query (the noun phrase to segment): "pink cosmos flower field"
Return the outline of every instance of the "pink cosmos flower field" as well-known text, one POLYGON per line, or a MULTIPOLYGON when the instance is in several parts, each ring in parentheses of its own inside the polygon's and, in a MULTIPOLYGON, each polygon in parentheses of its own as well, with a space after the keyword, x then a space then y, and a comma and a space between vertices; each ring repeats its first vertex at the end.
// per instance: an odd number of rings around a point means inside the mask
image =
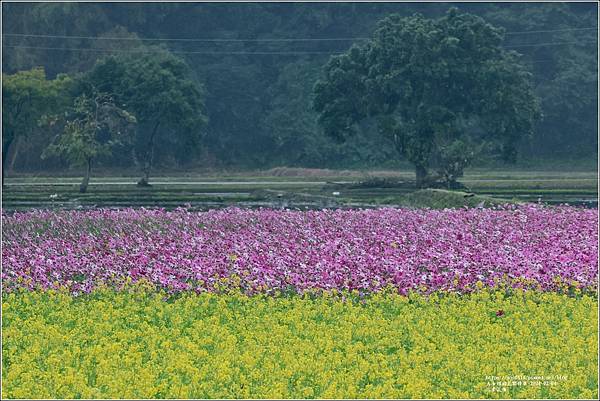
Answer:
POLYGON ((190 290, 211 291, 224 283, 233 283, 245 293, 284 291, 302 292, 334 289, 364 292, 377 291, 390 286, 405 294, 409 291, 471 291, 477 286, 492 286, 501 281, 517 286, 530 286, 547 291, 556 290, 561 282, 592 290, 597 288, 598 258, 598 210, 565 207, 508 206, 494 209, 472 209, 420 210, 402 209, 296 211, 262 209, 252 210, 233 208, 204 212, 152 210, 36 211, 3 215, 2 273, 4 290, 68 287, 74 293, 89 292, 100 284, 115 285, 145 279, 171 292, 190 290))

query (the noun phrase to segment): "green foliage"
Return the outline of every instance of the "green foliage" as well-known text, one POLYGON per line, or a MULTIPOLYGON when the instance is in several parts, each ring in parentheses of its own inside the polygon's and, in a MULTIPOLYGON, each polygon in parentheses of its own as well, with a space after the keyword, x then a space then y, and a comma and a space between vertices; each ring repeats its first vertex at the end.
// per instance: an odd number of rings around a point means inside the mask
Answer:
MULTIPOLYGON (((210 119, 200 131, 207 133, 202 151, 192 150, 192 142, 199 142, 196 135, 175 135, 161 124, 156 135, 154 162, 162 167, 203 166, 266 168, 276 165, 351 167, 396 166, 406 161, 396 162, 393 130, 386 128, 387 137, 378 138, 367 117, 360 126, 362 133, 340 145, 330 137, 317 135, 314 111, 309 109, 312 87, 317 78, 316 67, 326 62, 328 52, 336 53, 349 49, 353 40, 254 42, 241 39, 303 38, 351 38, 372 36, 377 22, 393 13, 407 17, 418 11, 428 18, 442 18, 448 7, 446 3, 323 3, 319 4, 287 3, 210 4, 194 3, 161 4, 95 3, 8 3, 3 8, 3 33, 52 33, 66 38, 4 37, 3 72, 11 74, 43 65, 50 79, 60 73, 77 74, 87 72, 111 50, 121 58, 135 59, 150 56, 142 51, 161 51, 136 37, 160 40, 170 38, 221 38, 238 40, 234 42, 195 42, 163 41, 168 51, 199 51, 208 54, 187 54, 181 57, 189 67, 189 77, 196 77, 206 87, 204 115, 210 119), (272 51, 286 54, 246 54, 272 51), (296 54, 304 51, 315 51, 323 54, 296 54)), ((515 47, 523 56, 518 61, 534 73, 531 79, 545 118, 536 125, 532 136, 502 137, 493 148, 485 149, 495 157, 503 153, 506 158, 515 157, 514 148, 518 148, 519 163, 555 165, 566 160, 597 159, 597 39, 597 9, 592 3, 456 3, 460 10, 477 15, 506 31, 502 45, 506 50, 515 47)), ((7 162, 18 171, 49 171, 62 166, 54 159, 40 160, 39 156, 48 143, 48 134, 35 126, 36 116, 26 141, 16 139, 7 162)), ((131 168, 136 160, 129 149, 114 149, 112 157, 97 161, 113 168, 131 168)), ((140 124, 136 144, 137 156, 143 158, 153 126, 149 123, 140 124)), ((474 119, 456 123, 471 134, 484 135, 483 123, 474 119)), ((438 155, 433 154, 430 167, 439 170, 438 155)), ((452 39, 434 46, 451 48, 452 39)), ((343 90, 353 92, 361 88, 348 87, 343 90)))
POLYGON ((436 171, 442 182, 450 189, 457 186, 457 179, 463 176, 465 168, 471 165, 474 160, 478 160, 488 147, 485 143, 475 143, 472 139, 467 136, 463 136, 458 139, 452 141, 448 143, 439 143, 436 145, 437 151, 435 155, 434 163, 436 166, 436 171))
MULTIPOLYGON (((93 97, 82 95, 75 99, 73 108, 67 115, 63 131, 47 149, 45 156, 54 155, 63 156, 73 165, 83 165, 91 159, 110 155, 112 149, 116 146, 126 144, 129 140, 128 136, 137 120, 131 113, 116 106, 112 98, 107 94, 98 94, 93 97)), ((57 119, 50 119, 47 124, 53 125, 58 123, 57 119)))
POLYGON ((58 110, 65 105, 69 98, 69 90, 72 85, 72 81, 67 75, 60 75, 53 80, 47 80, 44 69, 40 67, 25 71, 21 71, 11 75, 7 74, 2 75, 2 159, 2 175, 4 179, 5 165, 10 145, 18 138, 30 135, 37 127, 38 122, 44 114, 58 110))
POLYGON ((110 95, 103 93, 99 93, 91 97, 84 95, 77 97, 71 110, 67 113, 64 121, 59 117, 48 117, 45 122, 48 126, 62 125, 62 131, 48 147, 41 157, 47 157, 51 155, 61 156, 67 159, 70 164, 76 166, 87 165, 87 171, 81 186, 80 191, 85 193, 89 179, 92 160, 102 156, 110 156, 112 151, 115 147, 129 142, 129 136, 136 121, 135 117, 127 111, 116 106, 110 95))
POLYGON ((380 22, 373 38, 362 46, 354 46, 345 54, 333 57, 325 67, 324 79, 315 84, 315 109, 320 113, 319 121, 329 135, 342 139, 352 134, 357 123, 369 117, 377 117, 380 131, 392 138, 398 150, 417 167, 417 186, 425 185, 418 173, 426 171, 436 157, 449 179, 454 180, 469 163, 473 153, 466 148, 473 138, 499 144, 505 159, 513 159, 518 139, 532 132, 534 122, 539 116, 539 108, 529 81, 530 76, 518 61, 518 54, 501 49, 502 32, 475 15, 458 13, 457 9, 451 9, 444 17, 434 20, 418 14, 408 17, 393 15, 380 22), (478 130, 470 130, 468 125, 474 125, 478 130))
POLYGON ((110 56, 98 62, 90 72, 84 76, 82 86, 87 89, 107 90, 115 94, 116 102, 131 111, 139 122, 140 128, 137 132, 137 154, 142 157, 145 184, 147 183, 153 162, 156 143, 160 141, 189 149, 198 146, 207 120, 204 109, 204 94, 202 86, 190 78, 189 68, 183 60, 166 51, 156 52, 157 48, 151 48, 156 53, 146 53, 135 57, 129 56, 110 56))
POLYGON ((116 57, 112 56, 99 62, 89 74, 89 80, 102 90, 105 85, 113 88, 115 94, 133 111, 142 123, 160 121, 160 123, 180 131, 194 131, 190 133, 196 135, 200 132, 193 130, 206 123, 206 117, 202 114, 204 106, 202 88, 198 83, 189 78, 189 68, 184 61, 165 50, 159 53, 150 53, 134 57, 116 57))
POLYGON ((65 104, 65 95, 72 81, 67 75, 59 75, 55 80, 46 80, 44 68, 39 67, 25 71, 21 71, 11 75, 7 74, 2 74, 2 81, 3 103, 2 107, 3 127, 3 143, 11 141, 18 135, 27 135, 36 126, 39 119, 44 113, 65 104))
POLYGON ((515 4, 505 7, 493 7, 486 13, 486 17, 495 24, 503 26, 508 31, 525 32, 535 32, 523 35, 507 35, 505 42, 506 47, 528 45, 519 49, 527 52, 530 55, 523 58, 523 63, 530 64, 536 93, 539 97, 544 116, 543 120, 537 125, 535 133, 529 140, 522 143, 522 150, 529 155, 542 155, 579 160, 583 157, 597 158, 598 122, 598 96, 597 31, 598 21, 597 10, 577 5, 561 3, 551 3, 538 8, 525 7, 515 4), (545 46, 544 43, 559 43, 552 46, 545 46), (572 29, 583 27, 588 29, 572 29))
POLYGON ((271 158, 271 165, 322 167, 342 167, 344 163, 353 167, 368 165, 384 165, 388 160, 393 160, 394 152, 387 139, 381 137, 373 130, 366 126, 363 135, 354 137, 342 143, 337 143, 321 134, 317 120, 317 114, 312 108, 312 89, 318 78, 321 67, 320 63, 303 61, 288 64, 279 75, 279 79, 269 90, 271 101, 263 126, 270 134, 266 149, 271 158))

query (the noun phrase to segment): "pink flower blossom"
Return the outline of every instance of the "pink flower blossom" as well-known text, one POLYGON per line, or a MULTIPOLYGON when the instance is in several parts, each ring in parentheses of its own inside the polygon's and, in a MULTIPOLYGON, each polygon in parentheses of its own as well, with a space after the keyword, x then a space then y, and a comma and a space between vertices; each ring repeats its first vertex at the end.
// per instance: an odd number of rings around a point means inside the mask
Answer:
POLYGON ((580 288, 597 289, 598 255, 597 210, 566 207, 512 206, 497 209, 421 210, 400 209, 299 211, 226 209, 199 212, 138 209, 79 211, 36 211, 2 215, 3 229, 2 274, 4 291, 19 288, 53 288, 58 285, 67 285, 75 292, 90 291, 100 283, 119 286, 128 279, 135 281, 144 279, 170 291, 212 291, 223 278, 239 277, 239 286, 248 293, 279 290, 303 292, 312 289, 358 290, 362 292, 377 291, 392 285, 402 294, 411 290, 432 291, 436 290, 471 291, 479 281, 488 287, 508 278, 516 286, 537 285, 544 290, 556 290, 558 278, 563 283, 577 281, 580 288))

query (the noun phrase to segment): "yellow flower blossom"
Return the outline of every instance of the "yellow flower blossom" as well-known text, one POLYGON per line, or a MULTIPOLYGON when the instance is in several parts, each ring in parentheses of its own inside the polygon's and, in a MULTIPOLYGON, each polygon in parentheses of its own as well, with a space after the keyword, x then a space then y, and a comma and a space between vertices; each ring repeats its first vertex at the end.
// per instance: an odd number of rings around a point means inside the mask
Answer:
POLYGON ((518 290, 508 295, 504 288, 465 295, 438 293, 428 297, 411 292, 407 298, 391 291, 362 297, 357 293, 324 292, 323 296, 247 296, 238 292, 186 294, 165 301, 166 295, 146 286, 118 292, 106 288, 89 295, 74 297, 60 291, 4 293, 2 301, 3 332, 2 391, 5 398, 434 398, 598 398, 597 297, 576 291, 573 295, 518 290), (518 376, 555 376, 548 384, 512 384, 512 380, 494 379, 518 376))

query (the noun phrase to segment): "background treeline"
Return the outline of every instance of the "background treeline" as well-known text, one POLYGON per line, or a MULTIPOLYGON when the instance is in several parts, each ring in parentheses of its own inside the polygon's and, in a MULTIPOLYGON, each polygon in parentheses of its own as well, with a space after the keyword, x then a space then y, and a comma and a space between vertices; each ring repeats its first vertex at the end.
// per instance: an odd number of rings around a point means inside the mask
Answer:
MULTIPOLYGON (((308 3, 272 4, 268 3, 222 4, 149 3, 145 4, 42 3, 28 4, 13 3, 3 6, 3 74, 11 74, 41 66, 50 81, 63 74, 74 77, 91 71, 98 61, 110 55, 137 57, 139 51, 161 52, 167 50, 187 64, 189 72, 186 77, 195 81, 202 90, 206 124, 201 125, 201 146, 192 146, 165 131, 158 139, 153 157, 155 166, 170 168, 214 167, 267 168, 280 165, 330 168, 395 167, 401 163, 395 150, 383 137, 368 129, 344 143, 338 143, 322 134, 312 107, 313 87, 330 55, 345 51, 360 38, 370 37, 377 22, 392 13, 408 15, 418 12, 428 17, 440 17, 452 5, 441 3, 312 4, 308 3), (170 38, 223 39, 228 41, 154 40, 170 38), (318 39, 336 40, 266 40, 271 39, 318 39)), ((462 11, 473 13, 506 30, 505 46, 518 51, 532 72, 536 94, 540 98, 543 116, 532 137, 520 143, 520 160, 595 160, 597 156, 597 6, 591 3, 499 3, 453 4, 462 11)), ((57 157, 41 157, 54 133, 46 127, 30 123, 29 132, 13 144, 7 157, 8 171, 33 171, 65 168, 67 162, 57 157)), ((138 161, 124 148, 98 160, 98 166, 133 169, 138 161)), ((141 123, 137 130, 152 129, 141 123)))

